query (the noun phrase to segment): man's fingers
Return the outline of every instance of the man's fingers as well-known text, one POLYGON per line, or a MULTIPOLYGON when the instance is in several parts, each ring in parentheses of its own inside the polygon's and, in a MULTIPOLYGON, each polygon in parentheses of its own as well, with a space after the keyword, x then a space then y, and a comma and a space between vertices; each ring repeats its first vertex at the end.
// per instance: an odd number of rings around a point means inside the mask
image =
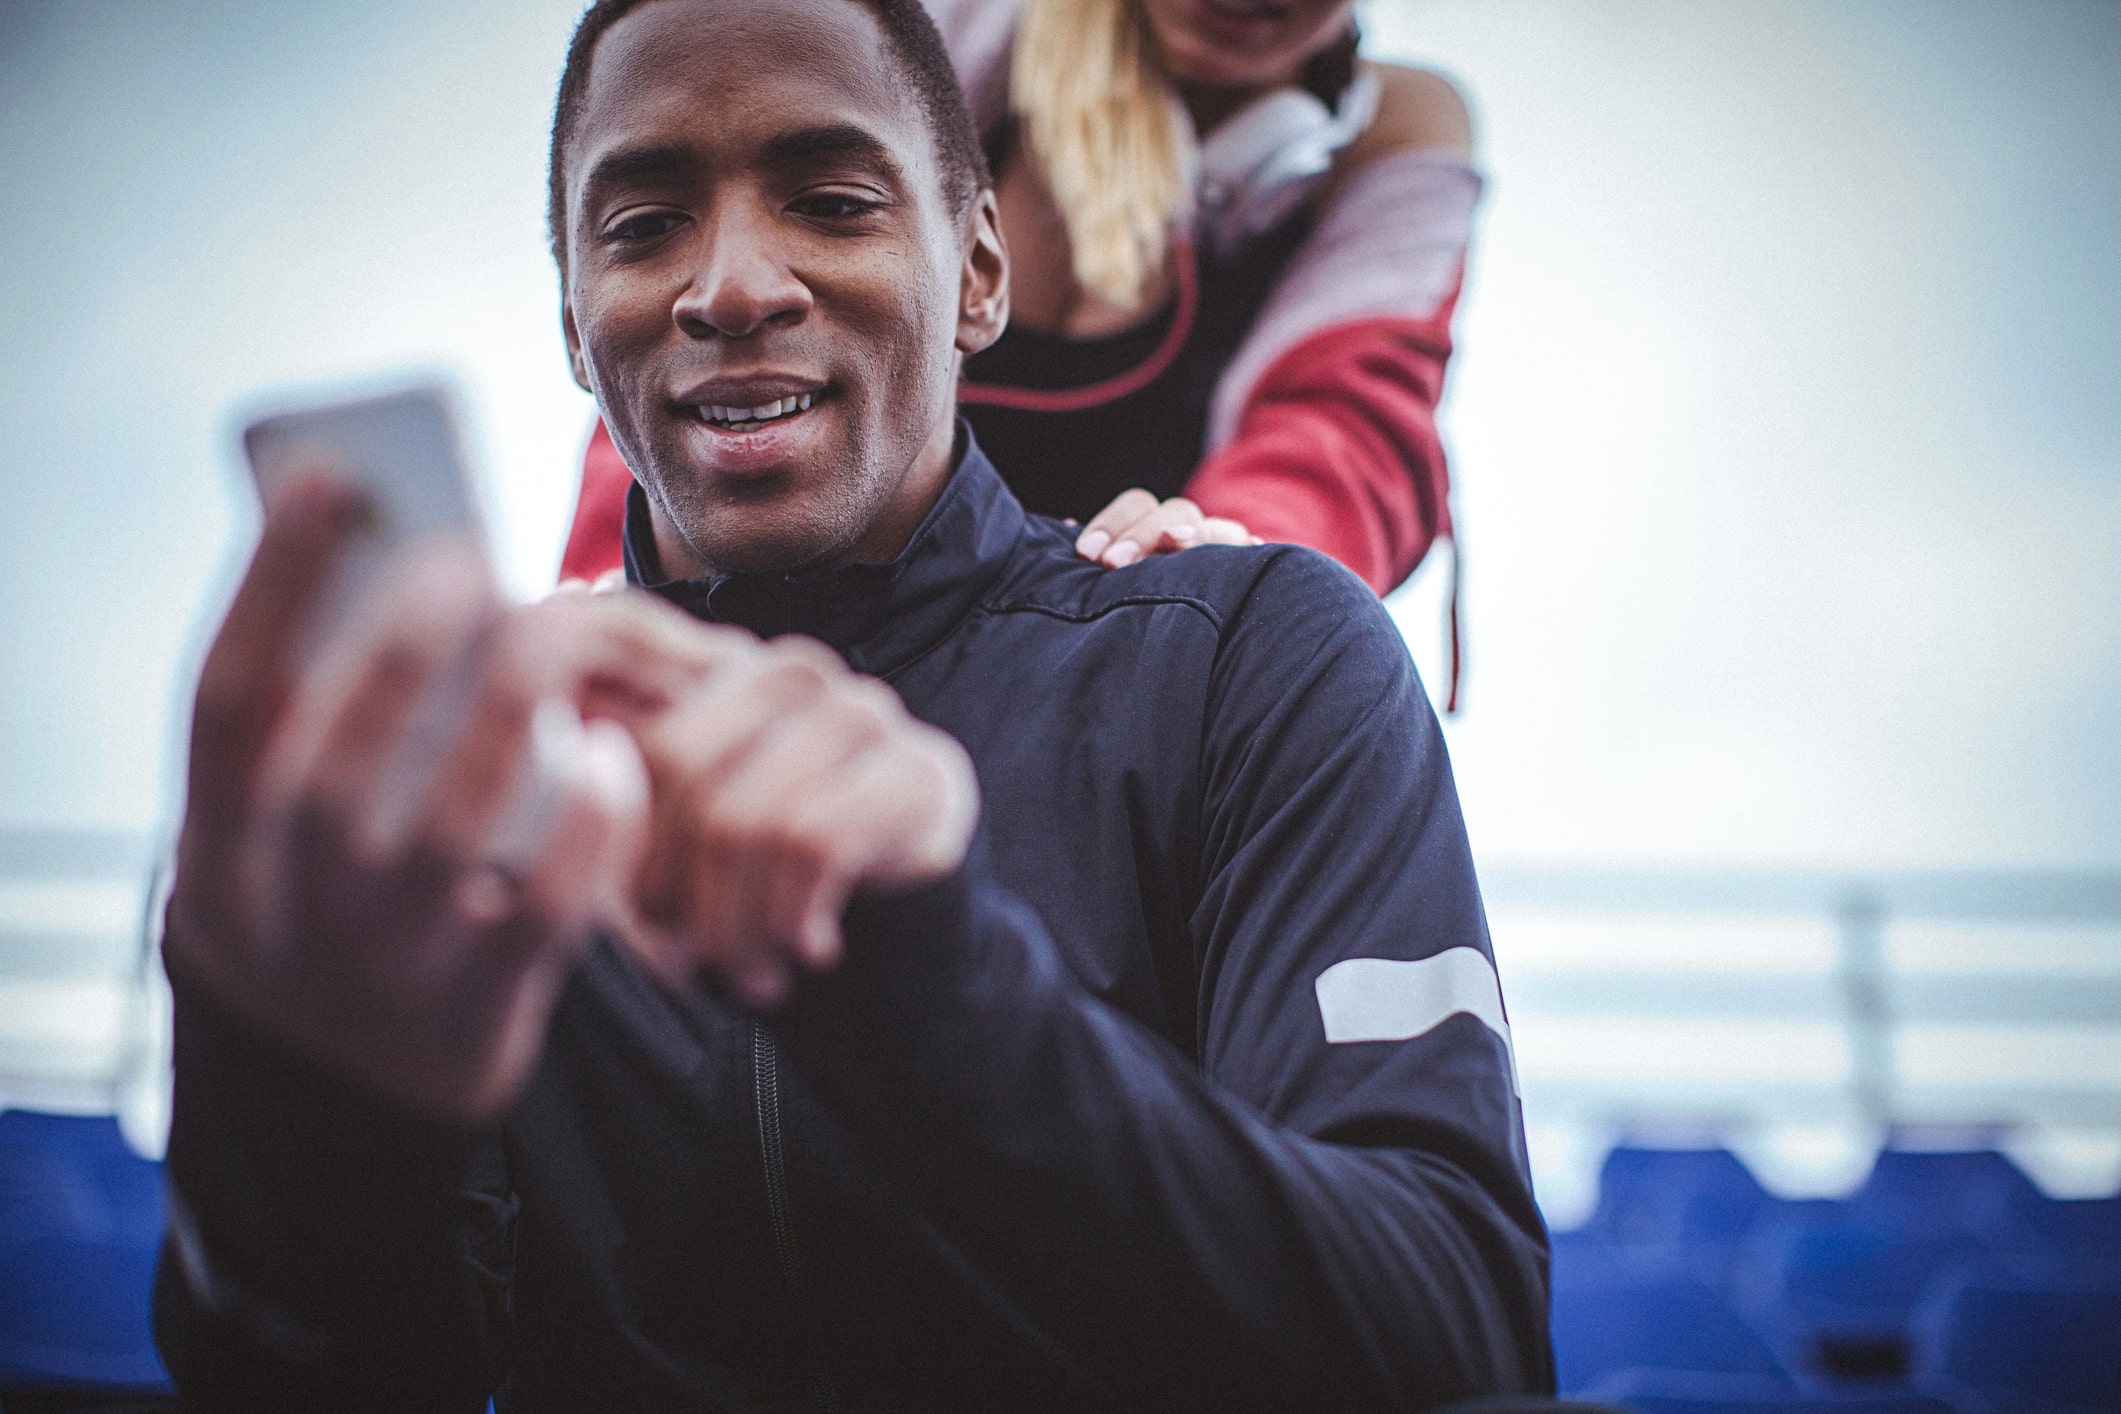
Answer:
POLYGON ((863 822, 870 850, 852 866, 862 886, 890 890, 913 887, 941 878, 962 863, 977 819, 979 804, 976 778, 964 749, 942 731, 922 726, 887 750, 868 753, 842 773, 834 797, 817 803, 844 820, 863 822))
POLYGON ((1263 543, 1246 526, 1236 520, 1224 517, 1208 516, 1203 524, 1201 543, 1246 546, 1251 546, 1263 543))
MULTIPOLYGON (((595 918, 619 916, 646 837, 647 774, 631 735, 620 724, 577 716, 579 643, 605 639, 577 620, 501 609, 477 564, 443 550, 397 558, 316 650, 304 641, 312 606, 330 583, 338 538, 317 531, 300 497, 282 503, 217 649, 195 766, 224 797, 230 825, 219 856, 187 854, 183 938, 171 955, 211 984, 227 1004, 374 1089, 442 1117, 488 1119, 513 1095, 541 1043, 553 1001, 595 918), (217 729, 252 757, 239 782, 212 750, 217 729), (411 811, 393 805, 401 785, 411 811)), ((210 799, 203 790, 192 800, 188 839, 210 799)), ((774 985, 763 972, 748 984, 762 998, 774 985)))
POLYGON ((584 663, 600 670, 622 671, 635 659, 645 655, 705 671, 757 650, 757 639, 742 630, 702 623, 653 595, 620 587, 593 587, 589 593, 565 596, 559 604, 545 606, 551 613, 584 625, 584 663))
POLYGON ((593 915, 610 907, 611 881, 629 878, 646 843, 649 786, 646 768, 631 736, 611 722, 592 722, 583 727, 567 760, 539 760, 535 768, 550 775, 554 802, 544 839, 522 842, 531 852, 519 860, 496 860, 505 872, 519 868, 528 902, 563 933, 580 933, 593 915))
POLYGON ((771 732, 764 733, 744 760, 728 764, 714 792, 718 811, 734 827, 747 833, 787 814, 786 806, 813 789, 813 782, 828 778, 841 764, 881 740, 906 714, 889 687, 844 673, 845 681, 773 716, 771 732))
POLYGON ((638 893, 650 963, 665 971, 662 942, 674 936, 744 1004, 763 1007, 776 1003, 792 984, 793 969, 829 967, 841 952, 840 916, 854 889, 867 882, 909 881, 945 872, 961 856, 976 793, 966 766, 961 790, 950 787, 938 744, 963 757, 947 737, 912 720, 888 686, 857 677, 817 646, 794 640, 759 649, 758 661, 711 677, 647 733, 646 753, 657 799, 652 860, 638 893))
MULTIPOLYGON (((760 1008, 776 1005, 792 987, 796 969, 829 967, 841 952, 841 913, 859 886, 905 886, 944 874, 961 860, 977 809, 977 789, 963 751, 942 732, 914 721, 888 686, 859 677, 822 645, 794 637, 765 644, 732 638, 711 648, 704 667, 668 708, 633 723, 650 785, 648 842, 625 904, 611 911, 623 939, 657 974, 676 979, 695 966, 709 970, 741 1003, 760 1008)), ((546 606, 578 614, 589 597, 576 594, 546 606)))
MULTIPOLYGON (((279 819, 297 798, 307 797, 347 819, 350 839, 372 860, 394 845, 399 829, 384 827, 382 797, 406 795, 414 785, 403 779, 442 743, 424 740, 417 751, 407 737, 435 738, 446 728, 450 703, 438 700, 442 679, 467 671, 481 635, 490 633, 496 611, 477 557, 458 547, 429 546, 395 558, 377 588, 316 661, 264 763, 256 796, 259 820, 279 819)), ((410 801, 399 801, 391 813, 405 816, 410 801)))
POLYGON ((844 950, 843 914, 857 888, 892 890, 915 886, 943 876, 962 862, 977 812, 976 791, 967 762, 959 785, 941 753, 902 739, 860 750, 818 775, 792 798, 792 808, 762 835, 766 847, 748 871, 769 881, 764 894, 753 894, 764 935, 747 938, 714 968, 747 1004, 763 1009, 776 1005, 792 987, 795 967, 818 971, 836 964, 844 950))
POLYGON ((475 689, 449 726, 449 746, 438 770, 427 772, 414 834, 455 858, 529 854, 550 827, 557 785, 564 780, 581 745, 583 722, 574 700, 576 637, 563 619, 532 609, 505 616, 486 640, 475 689))
POLYGON ((574 694, 586 714, 635 723, 664 710, 703 676, 748 660, 760 650, 756 639, 740 630, 703 624, 648 593, 628 590, 622 585, 556 596, 532 611, 573 625, 579 647, 572 665, 578 679, 574 694))
POLYGON ((1143 489, 1135 488, 1123 492, 1094 517, 1078 536, 1075 543, 1075 551, 1083 558, 1095 561, 1103 558, 1111 546, 1136 523, 1156 509, 1158 502, 1153 494, 1143 489))
POLYGON ((753 641, 748 655, 700 681, 677 706, 636 729, 653 783, 657 819, 652 850, 642 873, 637 897, 647 918, 667 926, 682 918, 718 942, 729 937, 742 910, 734 891, 715 883, 730 868, 724 858, 732 839, 718 805, 722 785, 777 723, 801 709, 847 669, 822 646, 795 639, 762 647, 753 641))
POLYGON ((319 476, 292 480, 275 499, 250 564, 206 659, 196 700, 191 743, 187 834, 195 847, 200 833, 229 843, 247 809, 259 763, 294 690, 300 669, 300 648, 313 609, 329 587, 340 551, 366 521, 365 503, 349 489, 319 476))
POLYGON ((802 710, 848 671, 826 648, 806 640, 789 639, 763 647, 754 645, 750 653, 698 683, 676 707, 656 719, 639 733, 653 775, 659 784, 701 783, 734 770, 771 726, 802 710))
POLYGON ((795 798, 781 830, 791 838, 814 842, 814 863, 806 872, 787 875, 773 905, 778 932, 792 944, 796 958, 810 968, 823 968, 837 961, 842 947, 841 917, 849 900, 859 887, 889 890, 914 887, 946 875, 962 863, 979 811, 976 779, 962 747, 938 730, 908 721, 900 730, 855 752, 795 798))
POLYGON ((793 956, 811 966, 824 966, 838 954, 837 913, 821 917, 819 899, 844 899, 873 852, 861 822, 804 807, 844 798, 839 779, 867 752, 874 748, 904 713, 889 689, 872 682, 850 679, 800 713, 785 718, 718 787, 714 796, 714 826, 725 838, 750 844, 727 900, 737 905, 732 942, 739 947, 762 947, 793 956))
POLYGON ((612 723, 594 723, 583 729, 566 761, 544 761, 539 768, 551 773, 552 805, 544 835, 525 856, 460 865, 450 899, 451 926, 432 937, 417 959, 405 959, 430 977, 435 997, 448 999, 469 1026, 498 1033, 503 1050, 490 1074, 498 1081, 526 1069, 543 1034, 542 1022, 571 964, 589 940, 593 922, 610 919, 612 880, 630 870, 643 841, 647 798, 645 771, 629 735, 612 723))
POLYGON ((841 720, 856 712, 830 695, 814 695, 809 701, 785 703, 767 714, 739 751, 726 752, 686 785, 687 804, 670 836, 660 839, 662 898, 650 911, 679 914, 702 962, 726 973, 759 952, 786 953, 794 943, 794 911, 788 905, 789 895, 807 891, 817 873, 830 867, 827 840, 818 834, 800 834, 787 827, 793 803, 829 788, 831 776, 857 747, 860 731, 841 720))

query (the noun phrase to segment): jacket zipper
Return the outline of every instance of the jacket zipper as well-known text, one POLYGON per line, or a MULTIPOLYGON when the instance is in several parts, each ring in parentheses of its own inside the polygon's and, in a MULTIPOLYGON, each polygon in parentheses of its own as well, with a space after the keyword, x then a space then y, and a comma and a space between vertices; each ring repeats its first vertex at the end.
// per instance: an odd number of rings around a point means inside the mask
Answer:
MULTIPOLYGON (((777 1047, 764 1025, 752 1024, 755 1094, 767 1201, 773 1240, 785 1287, 798 1320, 808 1326, 788 1188, 779 1092, 777 1047)), ((835 1386, 818 1366, 817 1343, 806 1329, 803 1343, 810 1348, 811 1362, 810 1379, 812 1403, 818 1414, 836 1414, 838 1402, 835 1386)))

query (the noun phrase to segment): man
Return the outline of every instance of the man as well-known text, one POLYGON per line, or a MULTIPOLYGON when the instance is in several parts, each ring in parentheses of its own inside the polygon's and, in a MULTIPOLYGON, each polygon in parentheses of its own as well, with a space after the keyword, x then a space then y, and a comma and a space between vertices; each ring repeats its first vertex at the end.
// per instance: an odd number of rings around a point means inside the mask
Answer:
POLYGON ((1360 582, 1308 551, 1204 549, 1111 573, 1079 561, 1060 527, 1026 517, 952 419, 955 368, 1006 320, 1006 264, 978 154, 933 30, 913 0, 609 0, 586 15, 563 78, 553 145, 553 225, 569 351, 641 482, 628 513, 628 574, 686 615, 637 592, 502 611, 458 551, 410 558, 351 626, 302 659, 302 619, 359 513, 315 483, 279 503, 201 681, 187 818, 165 948, 179 1003, 171 1242, 157 1293, 164 1352, 185 1393, 211 1405, 367 1409, 583 1409, 1405 1409, 1472 1394, 1548 1389, 1544 1236, 1529 1193, 1505 1026, 1461 821, 1435 722, 1389 621, 1360 582))

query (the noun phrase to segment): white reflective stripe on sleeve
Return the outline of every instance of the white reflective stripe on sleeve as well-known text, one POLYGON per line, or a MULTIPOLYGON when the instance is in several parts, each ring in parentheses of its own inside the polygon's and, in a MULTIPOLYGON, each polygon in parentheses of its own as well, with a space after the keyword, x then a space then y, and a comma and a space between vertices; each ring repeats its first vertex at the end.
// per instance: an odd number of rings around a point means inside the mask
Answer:
POLYGON ((1315 987, 1326 1039, 1330 1044, 1407 1040, 1427 1033, 1453 1014, 1466 1013, 1477 1017, 1500 1037, 1510 1058, 1512 1091, 1517 1089, 1513 1048, 1497 975, 1490 960, 1476 948, 1460 946, 1423 959, 1350 958, 1334 964, 1319 975, 1315 987))

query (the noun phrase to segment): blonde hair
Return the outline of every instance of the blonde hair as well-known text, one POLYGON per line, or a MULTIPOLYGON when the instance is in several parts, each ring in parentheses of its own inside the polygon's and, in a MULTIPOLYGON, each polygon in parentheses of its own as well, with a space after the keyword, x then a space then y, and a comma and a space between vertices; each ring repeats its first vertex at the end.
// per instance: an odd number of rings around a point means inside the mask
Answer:
POLYGON ((1019 21, 1010 68, 1010 104, 1029 147, 1041 165, 1069 237, 1077 283, 1118 304, 1131 305, 1164 256, 1171 227, 1186 215, 1191 199, 1186 172, 1192 130, 1158 64, 1139 0, 1025 0, 1019 21))

